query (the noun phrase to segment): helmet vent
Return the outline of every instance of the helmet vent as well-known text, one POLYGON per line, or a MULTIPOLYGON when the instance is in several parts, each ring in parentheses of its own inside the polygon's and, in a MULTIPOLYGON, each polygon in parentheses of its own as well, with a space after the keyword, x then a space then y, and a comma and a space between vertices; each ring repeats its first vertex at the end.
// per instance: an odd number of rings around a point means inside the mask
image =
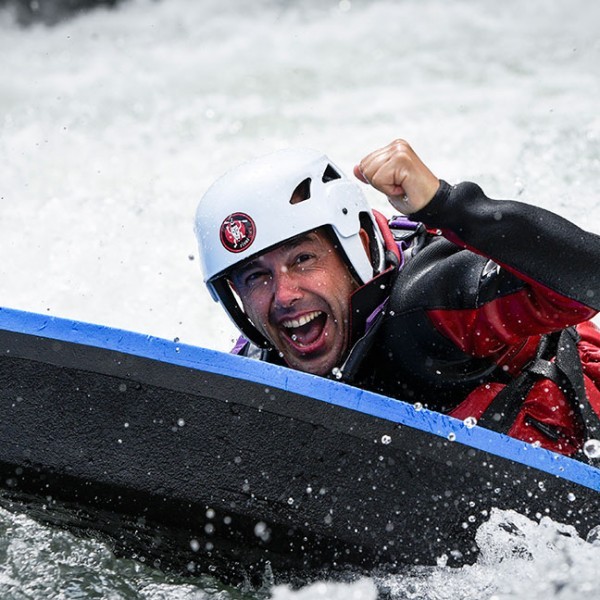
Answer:
POLYGON ((290 199, 290 204, 297 204, 304 201, 309 199, 311 196, 310 190, 311 178, 307 178, 300 183, 295 189, 290 199))
POLYGON ((332 165, 328 164, 323 174, 322 179, 323 183, 326 183, 333 180, 342 178, 341 177, 341 175, 336 171, 332 165))

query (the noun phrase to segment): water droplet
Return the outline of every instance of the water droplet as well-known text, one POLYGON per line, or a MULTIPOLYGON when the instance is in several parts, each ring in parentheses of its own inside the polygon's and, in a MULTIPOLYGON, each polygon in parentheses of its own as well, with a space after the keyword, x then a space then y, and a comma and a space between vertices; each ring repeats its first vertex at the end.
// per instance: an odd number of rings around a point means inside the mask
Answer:
POLYGON ((386 434, 381 437, 381 443, 386 445, 390 444, 392 440, 391 436, 390 436, 386 434))
POLYGON ((417 401, 414 405, 414 408, 416 411, 420 411, 424 408, 423 407, 422 403, 418 402, 417 401))
POLYGON ((332 370, 332 375, 338 380, 342 378, 342 371, 340 368, 336 367, 335 366, 332 370))
POLYGON ((454 432, 450 432, 447 437, 448 440, 452 442, 456 440, 456 434, 454 432))
POLYGON ((568 500, 572 502, 576 500, 576 497, 574 493, 570 492, 567 496, 568 500))
POLYGON ((351 10, 351 1, 349 0, 340 0, 340 1, 338 5, 340 12, 347 12, 351 10))
POLYGON ((289 497, 287 501, 288 505, 293 505, 294 501, 293 497, 289 497))
POLYGON ((192 550, 192 551, 196 552, 199 550, 200 546, 200 544, 198 540, 196 539, 191 539, 190 542, 190 547, 192 550))
POLYGON ((595 546, 600 546, 600 525, 593 527, 588 533, 586 539, 587 542, 594 545, 595 546))
POLYGON ((465 426, 469 429, 475 427, 477 423, 477 419, 472 416, 470 416, 465 418, 463 422, 465 426))
POLYGON ((177 423, 179 427, 183 427, 185 424, 185 420, 183 418, 179 418, 177 422, 177 423))
POLYGON ((589 439, 584 443, 583 450, 585 455, 589 458, 593 459, 600 458, 600 441, 596 439, 589 439))
POLYGON ((265 522, 260 521, 255 524, 254 531, 255 536, 260 538, 264 541, 268 541, 270 538, 270 531, 265 522))

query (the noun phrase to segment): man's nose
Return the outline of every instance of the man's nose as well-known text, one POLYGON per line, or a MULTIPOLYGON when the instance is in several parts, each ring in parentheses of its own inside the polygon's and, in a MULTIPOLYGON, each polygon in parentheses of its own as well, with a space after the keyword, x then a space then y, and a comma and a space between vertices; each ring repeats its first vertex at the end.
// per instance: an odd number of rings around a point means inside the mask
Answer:
POLYGON ((281 269, 275 276, 273 281, 274 285, 274 300, 276 305, 282 307, 289 307, 303 295, 295 277, 285 269, 281 269))

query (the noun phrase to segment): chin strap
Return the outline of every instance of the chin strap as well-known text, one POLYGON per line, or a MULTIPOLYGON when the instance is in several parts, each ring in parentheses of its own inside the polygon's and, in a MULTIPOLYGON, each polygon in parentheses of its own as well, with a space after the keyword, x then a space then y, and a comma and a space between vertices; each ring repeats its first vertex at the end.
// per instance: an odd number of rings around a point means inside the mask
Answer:
POLYGON ((260 348, 267 349, 272 349, 273 345, 255 328, 236 299, 226 278, 222 277, 213 282, 213 286, 225 309, 245 338, 260 348))

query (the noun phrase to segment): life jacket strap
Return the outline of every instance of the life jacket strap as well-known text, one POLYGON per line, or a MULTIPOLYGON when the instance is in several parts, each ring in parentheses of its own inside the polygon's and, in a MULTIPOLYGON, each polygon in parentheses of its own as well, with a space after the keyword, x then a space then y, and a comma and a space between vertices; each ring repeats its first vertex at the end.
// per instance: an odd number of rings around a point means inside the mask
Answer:
MULTIPOLYGON (((536 382, 542 379, 548 379, 554 382, 561 390, 570 404, 585 439, 596 438, 600 433, 600 418, 592 408, 586 393, 580 355, 577 348, 579 335, 573 326, 560 331, 542 336, 534 359, 523 369, 521 373, 508 384, 497 394, 478 421, 479 425, 507 435, 513 425, 527 396, 536 382)), ((581 459, 588 460, 583 455, 581 459)))

